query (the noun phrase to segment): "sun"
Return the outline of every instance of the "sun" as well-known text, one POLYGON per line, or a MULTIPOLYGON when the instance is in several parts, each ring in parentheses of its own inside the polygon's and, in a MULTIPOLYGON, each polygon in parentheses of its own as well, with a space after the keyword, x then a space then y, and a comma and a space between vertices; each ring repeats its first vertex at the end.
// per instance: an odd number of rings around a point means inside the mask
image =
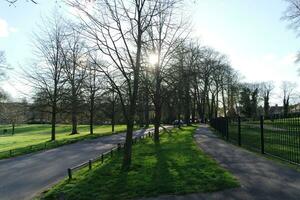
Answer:
POLYGON ((158 55, 154 53, 151 53, 148 58, 149 63, 152 65, 156 65, 158 62, 158 55))

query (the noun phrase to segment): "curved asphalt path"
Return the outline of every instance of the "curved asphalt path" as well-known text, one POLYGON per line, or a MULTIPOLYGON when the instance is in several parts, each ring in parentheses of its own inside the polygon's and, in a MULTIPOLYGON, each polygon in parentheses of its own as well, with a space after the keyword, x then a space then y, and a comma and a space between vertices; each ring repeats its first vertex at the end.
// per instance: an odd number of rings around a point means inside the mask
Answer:
MULTIPOLYGON (((125 133, 122 133, 114 135, 101 137, 96 139, 81 141, 76 143, 63 146, 45 151, 3 160, 0 160, 0 200, 24 200, 31 199, 36 195, 63 178, 67 176, 67 168, 73 167, 97 156, 109 150, 114 147, 119 143, 125 141, 125 133)), ((154 129, 143 130, 135 131, 133 137, 137 137, 147 133, 154 129)))

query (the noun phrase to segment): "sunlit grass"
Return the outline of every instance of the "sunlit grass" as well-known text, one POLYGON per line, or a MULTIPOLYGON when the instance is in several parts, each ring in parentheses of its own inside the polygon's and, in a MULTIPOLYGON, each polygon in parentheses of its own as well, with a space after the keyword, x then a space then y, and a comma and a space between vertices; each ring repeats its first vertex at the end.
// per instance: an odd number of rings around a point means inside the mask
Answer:
MULTIPOLYGON (((51 125, 47 124, 37 125, 29 125, 26 124, 22 125, 17 125, 15 129, 15 135, 10 135, 11 127, 7 126, 0 126, 0 131, 3 132, 3 129, 7 129, 9 134, 0 134, 0 152, 9 150, 38 144, 42 143, 49 142, 51 135, 51 125)), ((79 125, 78 130, 79 134, 74 135, 70 135, 71 131, 71 125, 59 124, 56 128, 56 139, 58 142, 67 140, 84 139, 89 137, 89 125, 79 125)), ((94 131, 94 137, 98 137, 103 135, 107 135, 111 134, 111 125, 105 125, 97 126, 96 124, 94 131)), ((115 125, 115 132, 126 131, 126 126, 124 125, 115 125)))
POLYGON ((182 194, 198 192, 210 192, 238 186, 238 183, 234 177, 226 171, 217 165, 217 163, 206 155, 198 148, 193 139, 193 134, 196 127, 186 127, 181 130, 177 129, 173 130, 171 134, 164 133, 161 138, 160 144, 154 144, 152 140, 148 138, 133 146, 132 165, 130 171, 126 172, 121 170, 122 154, 118 154, 110 160, 106 161, 103 165, 98 165, 91 171, 84 169, 76 173, 71 181, 65 180, 54 187, 46 193, 43 199, 60 199, 62 196, 65 199, 75 199, 79 200, 90 199, 131 199, 143 197, 157 196, 163 194, 182 194))

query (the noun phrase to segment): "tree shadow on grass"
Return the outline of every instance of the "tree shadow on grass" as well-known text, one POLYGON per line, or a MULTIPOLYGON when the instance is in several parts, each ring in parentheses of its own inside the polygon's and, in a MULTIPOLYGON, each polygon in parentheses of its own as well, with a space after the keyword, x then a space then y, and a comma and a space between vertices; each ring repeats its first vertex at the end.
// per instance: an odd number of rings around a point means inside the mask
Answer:
POLYGON ((59 199, 59 194, 63 194, 64 199, 130 199, 144 197, 156 196, 164 194, 183 194, 193 192, 212 191, 227 188, 233 183, 233 178, 226 176, 225 171, 218 167, 216 163, 207 157, 198 150, 191 136, 192 130, 188 130, 184 129, 184 131, 177 131, 170 135, 166 134, 161 137, 160 143, 155 144, 152 140, 143 140, 133 148, 133 158, 131 167, 129 171, 121 171, 122 156, 122 152, 120 152, 100 167, 92 171, 78 172, 82 174, 74 176, 74 180, 57 186, 52 197, 46 199, 59 199))

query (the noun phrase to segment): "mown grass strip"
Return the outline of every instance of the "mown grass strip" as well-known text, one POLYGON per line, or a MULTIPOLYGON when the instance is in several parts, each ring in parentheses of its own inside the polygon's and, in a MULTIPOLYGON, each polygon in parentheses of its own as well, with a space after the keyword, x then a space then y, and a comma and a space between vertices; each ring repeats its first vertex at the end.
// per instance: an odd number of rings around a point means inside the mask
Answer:
POLYGON ((160 144, 155 144, 150 138, 142 140, 133 146, 133 159, 130 171, 121 171, 122 153, 117 153, 114 157, 106 159, 105 163, 96 165, 92 170, 83 169, 75 173, 72 180, 64 180, 43 194, 42 199, 75 199, 79 200, 90 199, 130 199, 144 197, 156 196, 164 194, 182 194, 198 192, 211 192, 234 187, 239 185, 236 179, 228 172, 223 169, 212 159, 203 153, 197 146, 193 139, 193 134, 196 127, 185 127, 181 129, 174 129, 169 133, 164 133, 161 137, 160 144))

